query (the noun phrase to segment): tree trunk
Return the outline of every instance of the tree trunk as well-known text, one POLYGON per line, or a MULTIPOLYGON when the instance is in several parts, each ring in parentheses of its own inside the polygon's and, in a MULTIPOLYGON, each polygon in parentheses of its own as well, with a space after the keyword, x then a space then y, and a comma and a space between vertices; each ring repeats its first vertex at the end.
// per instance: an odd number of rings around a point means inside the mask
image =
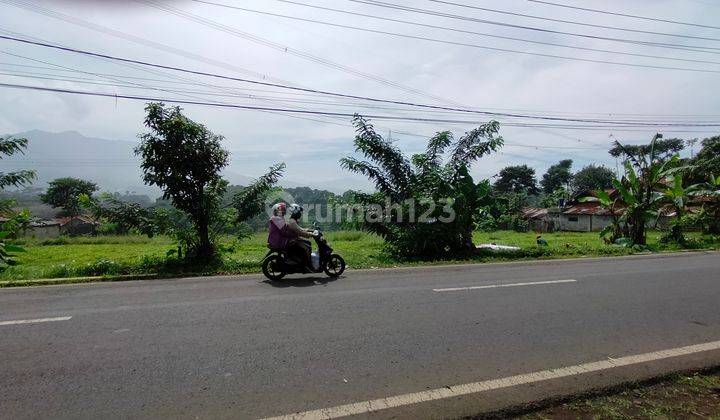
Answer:
POLYGON ((633 244, 638 245, 646 245, 646 230, 645 221, 643 217, 637 214, 634 218, 631 228, 631 237, 633 244))
POLYGON ((197 222, 197 229, 199 244, 198 242, 197 256, 202 259, 211 259, 214 255, 215 251, 213 245, 210 240, 209 235, 209 228, 207 220, 201 220, 197 222))

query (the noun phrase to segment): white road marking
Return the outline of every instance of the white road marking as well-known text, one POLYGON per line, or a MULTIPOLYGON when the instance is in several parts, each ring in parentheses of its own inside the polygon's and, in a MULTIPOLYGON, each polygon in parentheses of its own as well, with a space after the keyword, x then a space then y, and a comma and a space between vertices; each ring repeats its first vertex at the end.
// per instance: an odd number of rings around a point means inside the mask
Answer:
POLYGON ((16 320, 4 321, 0 321, 0 326, 7 325, 30 324, 37 323, 63 321, 69 320, 73 316, 66 316, 64 317, 45 318, 37 319, 16 320))
POLYGON ((505 284, 498 284, 481 286, 461 287, 445 288, 433 289, 433 291, 438 292, 463 291, 480 289, 484 289, 506 287, 528 286, 548 284, 565 283, 578 282, 574 279, 565 279, 563 280, 542 281, 532 282, 513 283, 505 284))
POLYGON ((489 380, 400 395, 309 411, 301 412, 264 419, 266 420, 331 419, 354 415, 365 414, 382 410, 420 403, 478 393, 554 379, 569 377, 581 374, 612 369, 618 367, 626 366, 655 361, 707 351, 720 350, 720 341, 704 343, 629 356, 614 358, 572 366, 553 369, 489 380))

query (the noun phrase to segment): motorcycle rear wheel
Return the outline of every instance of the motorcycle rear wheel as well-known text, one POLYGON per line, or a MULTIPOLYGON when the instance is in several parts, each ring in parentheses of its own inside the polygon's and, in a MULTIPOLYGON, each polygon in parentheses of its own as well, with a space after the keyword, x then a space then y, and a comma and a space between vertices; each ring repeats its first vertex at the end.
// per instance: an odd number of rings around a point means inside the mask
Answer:
POLYGON ((340 255, 336 254, 332 254, 329 258, 325 263, 323 267, 323 271, 330 277, 336 278, 340 276, 344 272, 346 265, 345 261, 340 255))
POLYGON ((281 257, 278 255, 273 255, 268 257, 263 261, 262 268, 263 274, 270 280, 277 281, 282 279, 287 273, 282 270, 283 263, 281 257))

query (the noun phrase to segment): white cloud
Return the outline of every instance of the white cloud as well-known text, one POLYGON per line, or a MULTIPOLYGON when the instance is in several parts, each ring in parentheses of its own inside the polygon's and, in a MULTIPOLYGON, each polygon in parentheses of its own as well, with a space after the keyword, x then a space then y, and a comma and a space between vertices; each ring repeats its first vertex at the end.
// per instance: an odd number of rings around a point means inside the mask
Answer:
MULTIPOLYGON (((645 69, 537 57, 398 38, 285 20, 185 1, 166 4, 268 40, 468 106, 577 113, 720 114, 717 74, 645 69)), ((425 98, 226 33, 139 3, 77 2, 44 2, 39 5, 109 28, 229 64, 225 68, 162 51, 4 4, 0 6, 4 29, 83 49, 170 65, 244 77, 252 77, 228 68, 242 68, 265 76, 264 81, 281 80, 301 86, 383 98, 433 102, 425 98)), ((230 170, 255 177, 276 160, 288 162, 288 178, 301 183, 310 177, 325 181, 349 177, 337 165, 338 158, 353 152, 353 128, 252 111, 185 106, 188 115, 226 137, 226 146, 236 158, 230 170)), ((132 140, 142 131, 143 102, 24 91, 2 88, 0 99, 0 133, 37 129, 53 131, 76 130, 88 136, 132 140)), ((243 7, 384 30, 512 49, 636 63, 660 63, 656 60, 535 45, 388 23, 293 6, 273 0, 241 2, 243 7)), ((308 3, 507 36, 630 52, 715 60, 715 55, 628 45, 519 30, 411 14, 345 2, 308 0, 308 3)), ((475 176, 490 177, 506 164, 527 163, 541 172, 556 160, 571 157, 578 167, 592 162, 613 163, 603 150, 571 149, 535 149, 507 146, 501 154, 483 158, 473 169, 475 176)), ((486 7, 647 30, 720 38, 720 31, 626 19, 544 6, 520 1, 487 1, 472 3, 486 7)), ((503 127, 502 134, 509 144, 568 146, 609 145, 613 136, 635 143, 648 140, 654 131, 627 132, 597 131, 581 132, 503 127)), ((717 7, 700 2, 594 0, 582 6, 707 23, 717 12, 717 7)), ((0 50, 88 72, 165 79, 168 70, 159 75, 92 58, 0 41, 0 50)), ((561 30, 667 42, 707 45, 711 42, 637 34, 557 24, 414 1, 395 2, 481 18, 561 30)), ((163 97, 180 95, 163 92, 31 79, 0 75, 1 83, 15 83, 107 92, 131 92, 163 97)), ((473 126, 375 121, 380 131, 405 131, 426 134, 451 128, 458 136, 473 126)), ((214 97, 220 101, 258 105, 309 107, 310 104, 214 97)), ((422 149, 422 139, 396 134, 397 145, 409 153, 422 149)), ((0 54, 0 72, 20 71, 7 63, 49 66, 0 54)), ((178 74, 183 78, 242 89, 272 89, 178 74)), ((714 65, 664 62, 668 65, 717 69, 714 65)), ((354 108, 327 105, 322 109, 354 112, 354 108)), ((686 137, 704 137, 710 133, 677 134, 686 137)), ((156 82, 136 80, 140 84, 159 86, 156 82)), ((212 88, 200 85, 191 89, 206 91, 212 88)), ((348 118, 331 121, 348 124, 348 118)), ((256 96, 270 93, 253 91, 256 96)), ((391 111, 376 109, 377 114, 391 111)))

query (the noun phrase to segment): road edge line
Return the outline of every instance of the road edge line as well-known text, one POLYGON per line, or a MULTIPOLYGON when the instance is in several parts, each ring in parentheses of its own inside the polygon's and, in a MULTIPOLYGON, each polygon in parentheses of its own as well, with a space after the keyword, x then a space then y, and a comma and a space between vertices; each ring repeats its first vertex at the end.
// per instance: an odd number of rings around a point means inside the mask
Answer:
POLYGON ((462 396, 550 380, 557 379, 633 365, 693 354, 707 351, 720 350, 720 341, 713 341, 704 343, 615 358, 591 362, 570 366, 516 375, 508 377, 446 387, 347 404, 267 418, 262 420, 301 420, 332 419, 354 415, 366 414, 388 409, 449 398, 462 396))

